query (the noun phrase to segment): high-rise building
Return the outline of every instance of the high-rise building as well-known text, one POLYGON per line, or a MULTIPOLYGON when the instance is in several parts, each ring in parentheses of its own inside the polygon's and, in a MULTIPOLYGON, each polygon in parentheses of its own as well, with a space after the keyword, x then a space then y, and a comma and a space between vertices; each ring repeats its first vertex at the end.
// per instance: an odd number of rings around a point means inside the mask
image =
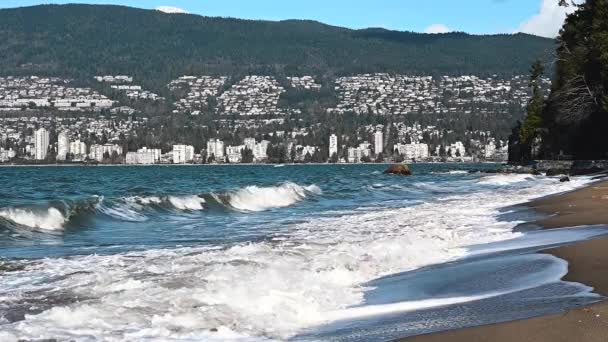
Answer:
POLYGON ((224 157, 225 157, 224 146, 224 142, 218 139, 210 139, 207 143, 207 159, 214 155, 215 161, 223 161, 224 157))
POLYGON ((330 137, 329 144, 329 155, 330 159, 335 153, 337 156, 338 152, 338 139, 336 135, 334 134, 333 133, 330 137))
POLYGON ((374 147, 374 151, 376 155, 379 155, 383 153, 383 134, 381 131, 377 131, 374 136, 374 143, 375 141, 374 147))
POLYGON ((194 158, 194 147, 190 145, 174 145, 173 148, 173 163, 176 164, 183 164, 192 162, 194 158))
POLYGON ((269 144, 270 146, 270 141, 264 140, 263 140, 259 143, 255 144, 253 151, 254 161, 259 162, 265 160, 268 158, 267 151, 269 144))
POLYGON ((49 145, 49 132, 43 128, 39 128, 35 133, 35 160, 42 160, 46 159, 49 145))
POLYGON ((69 136, 67 131, 62 131, 58 136, 58 145, 57 156, 57 160, 66 160, 68 153, 70 153, 70 145, 69 136))

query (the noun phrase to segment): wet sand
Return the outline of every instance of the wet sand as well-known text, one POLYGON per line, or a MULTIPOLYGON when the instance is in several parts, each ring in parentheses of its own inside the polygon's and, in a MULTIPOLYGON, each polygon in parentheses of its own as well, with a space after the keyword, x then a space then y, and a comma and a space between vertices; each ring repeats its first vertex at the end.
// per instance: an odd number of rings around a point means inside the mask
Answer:
MULTIPOLYGON (((604 301, 597 304, 570 310, 559 314, 505 323, 463 329, 402 339, 405 342, 563 342, 608 342, 608 302, 604 301)), ((527 205, 551 217, 534 222, 548 229, 589 225, 608 224, 608 181, 601 181, 575 191, 534 201, 527 205)), ((594 287, 596 293, 608 296, 608 237, 588 241, 544 251, 568 261, 570 270, 564 280, 582 283, 594 287)))

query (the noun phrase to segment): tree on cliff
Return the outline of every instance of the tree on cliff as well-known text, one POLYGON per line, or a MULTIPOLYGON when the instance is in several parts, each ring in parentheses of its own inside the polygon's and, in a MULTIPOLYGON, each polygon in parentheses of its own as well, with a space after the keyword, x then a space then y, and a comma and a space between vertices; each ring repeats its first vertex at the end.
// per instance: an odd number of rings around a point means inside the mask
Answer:
POLYGON ((544 104, 544 97, 540 85, 541 79, 544 72, 544 67, 541 61, 537 60, 532 66, 529 86, 532 92, 532 96, 528 103, 526 116, 524 120, 519 133, 520 135, 521 151, 523 160, 529 160, 533 157, 531 154, 532 144, 535 138, 538 136, 542 121, 542 112, 544 104))
POLYGON ((544 144, 545 151, 555 154, 563 151, 579 159, 594 158, 606 158, 608 151, 608 145, 605 140, 605 135, 608 130, 608 0, 590 0, 578 5, 569 1, 561 0, 560 4, 566 6, 576 6, 577 10, 568 16, 558 38, 559 45, 556 52, 556 71, 551 94, 543 114, 543 124, 549 131, 544 144))

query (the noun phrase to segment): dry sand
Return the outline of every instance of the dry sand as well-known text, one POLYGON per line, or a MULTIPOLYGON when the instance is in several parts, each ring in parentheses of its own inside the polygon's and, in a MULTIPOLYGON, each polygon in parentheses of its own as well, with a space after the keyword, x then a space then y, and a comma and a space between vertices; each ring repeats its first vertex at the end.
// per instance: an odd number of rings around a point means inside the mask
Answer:
MULTIPOLYGON (((505 323, 469 328, 407 338, 400 341, 415 342, 580 342, 608 342, 608 301, 576 309, 559 314, 505 323)), ((575 191, 531 202, 529 206, 538 211, 552 216, 536 223, 548 228, 554 228, 604 224, 608 224, 608 182, 603 181, 575 191)), ((570 271, 564 280, 578 282, 594 287, 597 293, 608 296, 608 238, 601 238, 545 251, 568 261, 570 271)))

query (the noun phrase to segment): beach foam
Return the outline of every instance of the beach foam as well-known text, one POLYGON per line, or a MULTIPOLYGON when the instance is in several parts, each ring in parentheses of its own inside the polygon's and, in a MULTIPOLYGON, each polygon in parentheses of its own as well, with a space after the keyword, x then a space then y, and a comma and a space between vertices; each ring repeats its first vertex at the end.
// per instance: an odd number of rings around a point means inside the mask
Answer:
POLYGON ((509 185, 516 183, 519 183, 528 181, 532 181, 540 179, 540 177, 536 177, 528 174, 498 174, 494 175, 485 176, 481 177, 478 182, 479 184, 500 186, 509 185))

